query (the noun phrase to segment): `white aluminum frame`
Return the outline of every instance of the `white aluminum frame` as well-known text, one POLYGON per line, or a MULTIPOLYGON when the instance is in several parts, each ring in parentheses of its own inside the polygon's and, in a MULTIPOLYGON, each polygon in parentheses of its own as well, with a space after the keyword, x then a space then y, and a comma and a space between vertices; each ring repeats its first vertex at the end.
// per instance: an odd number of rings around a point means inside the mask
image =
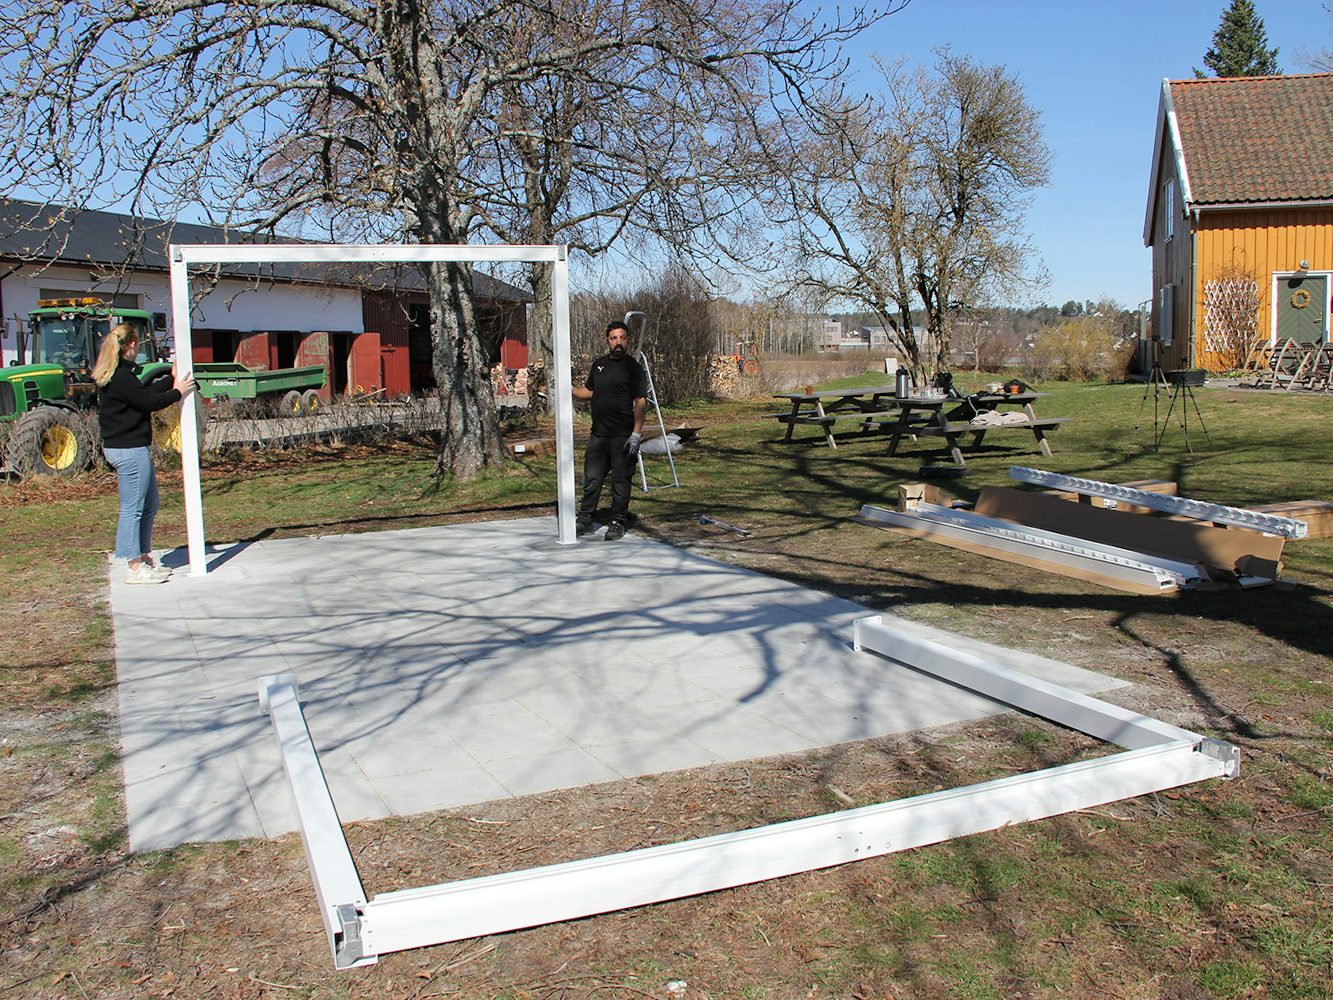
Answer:
POLYGON ((1203 521, 1230 525, 1291 539, 1308 537, 1308 524, 1298 519, 1172 495, 1161 494, 1106 482, 1025 467, 1011 466, 1010 477, 1014 480, 1036 485, 1114 500, 1203 521))
POLYGON ((986 516, 927 503, 918 503, 907 513, 867 504, 862 507, 857 519, 866 524, 901 528, 968 543, 977 547, 1039 559, 1058 564, 1080 573, 1095 573, 1152 591, 1164 592, 1194 586, 1204 578, 1198 567, 1192 564, 986 516))
POLYGON ((291 675, 260 678, 260 699, 273 716, 336 968, 373 964, 379 955, 664 901, 883 855, 1217 777, 1234 778, 1240 773, 1237 748, 985 661, 871 616, 854 622, 854 649, 874 652, 1072 728, 1129 748, 1124 752, 950 790, 738 832, 528 870, 380 894, 366 901, 315 754, 306 733, 291 675))
MULTIPOLYGON (((569 288, 567 250, 564 246, 537 246, 313 244, 281 244, 173 245, 169 246, 171 304, 177 356, 188 366, 193 353, 189 281, 189 266, 214 264, 505 262, 544 262, 553 264, 552 309, 555 354, 552 378, 556 404, 557 488, 558 541, 562 544, 576 544, 571 384, 567 375, 570 370, 569 288)), ((208 574, 203 517, 196 415, 197 395, 192 393, 181 406, 181 450, 190 575, 203 576, 208 574)))

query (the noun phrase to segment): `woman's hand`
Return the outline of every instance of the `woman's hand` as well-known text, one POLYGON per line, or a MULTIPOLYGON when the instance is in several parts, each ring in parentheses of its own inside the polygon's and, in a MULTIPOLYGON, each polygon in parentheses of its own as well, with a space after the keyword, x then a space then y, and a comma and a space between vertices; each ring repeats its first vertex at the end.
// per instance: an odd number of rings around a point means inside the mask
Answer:
POLYGON ((182 374, 173 366, 173 388, 180 392, 182 400, 197 389, 197 383, 189 372, 182 374))

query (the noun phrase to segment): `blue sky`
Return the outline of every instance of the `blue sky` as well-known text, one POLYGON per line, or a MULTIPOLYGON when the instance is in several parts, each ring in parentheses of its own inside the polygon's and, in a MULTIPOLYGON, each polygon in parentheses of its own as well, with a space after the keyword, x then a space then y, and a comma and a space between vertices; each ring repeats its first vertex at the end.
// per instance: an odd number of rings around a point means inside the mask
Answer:
MULTIPOLYGON (((1050 273, 1050 282, 1036 300, 1056 303, 1110 296, 1130 308, 1150 296, 1150 256, 1142 244, 1142 227, 1161 78, 1188 78, 1200 67, 1227 0, 912 0, 906 9, 868 31, 846 50, 856 59, 867 60, 873 54, 930 62, 933 49, 943 45, 987 63, 1004 65, 1024 83, 1028 99, 1042 114, 1046 142, 1053 155, 1050 185, 1034 194, 1028 230, 1050 273)), ((1333 2, 1326 0, 1257 0, 1256 5, 1283 73, 1307 71, 1306 57, 1323 48, 1333 48, 1333 2)))

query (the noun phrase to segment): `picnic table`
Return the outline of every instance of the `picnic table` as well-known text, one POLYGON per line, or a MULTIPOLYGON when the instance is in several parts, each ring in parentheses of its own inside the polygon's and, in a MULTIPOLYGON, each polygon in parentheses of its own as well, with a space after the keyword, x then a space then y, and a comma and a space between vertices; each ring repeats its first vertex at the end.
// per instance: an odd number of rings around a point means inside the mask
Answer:
POLYGON ((795 426, 816 426, 821 429, 830 448, 837 449, 833 426, 842 421, 855 421, 861 432, 881 429, 884 416, 895 414, 894 385, 866 388, 855 388, 777 393, 775 397, 791 401, 791 410, 766 415, 787 425, 784 441, 791 441, 795 426))
POLYGON ((989 431, 1022 429, 1031 431, 1044 455, 1052 455, 1046 433, 1055 429, 1070 418, 1038 418, 1031 404, 1043 394, 1028 391, 1017 393, 979 393, 961 399, 935 396, 927 397, 912 396, 895 400, 896 417, 886 429, 892 434, 887 454, 895 455, 902 438, 943 437, 956 468, 966 467, 961 440, 967 434, 973 435, 969 450, 978 448, 989 431), (1008 413, 1001 413, 1002 407, 1018 407, 1008 413))

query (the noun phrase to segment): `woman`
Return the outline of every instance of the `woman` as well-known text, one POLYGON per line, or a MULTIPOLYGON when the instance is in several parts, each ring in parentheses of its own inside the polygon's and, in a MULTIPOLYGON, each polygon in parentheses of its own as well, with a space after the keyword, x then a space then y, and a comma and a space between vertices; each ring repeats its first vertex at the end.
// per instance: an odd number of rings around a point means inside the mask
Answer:
POLYGON ((150 448, 152 437, 151 414, 181 400, 197 387, 191 376, 175 374, 171 390, 155 390, 140 383, 137 373, 138 334, 130 324, 119 324, 112 328, 102 343, 92 375, 99 388, 99 418, 104 454, 118 476, 120 507, 114 556, 128 560, 127 585, 164 584, 171 571, 157 566, 152 557, 152 526, 159 507, 159 494, 150 448))

